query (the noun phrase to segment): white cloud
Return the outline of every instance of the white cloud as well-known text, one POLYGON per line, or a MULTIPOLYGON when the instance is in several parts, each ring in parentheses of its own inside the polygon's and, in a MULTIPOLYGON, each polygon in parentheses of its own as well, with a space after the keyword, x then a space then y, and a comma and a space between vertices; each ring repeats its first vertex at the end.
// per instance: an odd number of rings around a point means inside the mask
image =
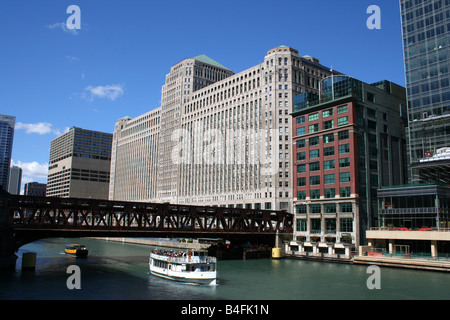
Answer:
POLYGON ((68 55, 67 57, 66 55, 66 60, 72 63, 78 62, 81 60, 78 57, 74 56, 72 56, 68 55))
POLYGON ((84 89, 89 92, 91 96, 87 97, 84 94, 84 96, 87 100, 91 101, 95 98, 104 98, 108 99, 112 101, 116 100, 119 97, 123 95, 124 92, 123 85, 114 84, 112 85, 99 86, 93 87, 95 86, 89 86, 84 89))
POLYGON ((67 28, 67 26, 65 22, 58 22, 60 23, 56 23, 49 25, 47 25, 47 28, 52 29, 60 29, 64 31, 65 33, 69 33, 74 35, 78 35, 77 29, 71 29, 67 28))
POLYGON ((61 134, 60 130, 56 129, 54 129, 52 124, 47 122, 31 123, 26 124, 28 123, 17 122, 15 126, 15 129, 20 130, 25 130, 27 134, 28 133, 36 133, 42 135, 53 133, 57 135, 61 134))
POLYGON ((12 160, 10 165, 15 165, 21 167, 23 176, 26 176, 26 178, 22 178, 28 181, 34 178, 44 178, 46 179, 48 175, 48 163, 43 163, 41 164, 35 161, 26 163, 19 160, 17 163, 12 160))

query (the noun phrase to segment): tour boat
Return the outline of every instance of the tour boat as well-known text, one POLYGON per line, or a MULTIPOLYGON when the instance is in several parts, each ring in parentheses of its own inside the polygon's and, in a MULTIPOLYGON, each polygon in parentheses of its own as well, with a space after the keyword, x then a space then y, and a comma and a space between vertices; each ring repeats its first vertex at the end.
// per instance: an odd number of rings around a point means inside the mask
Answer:
POLYGON ((162 278, 189 283, 209 285, 216 285, 216 281, 217 273, 216 269, 217 259, 214 257, 210 257, 207 250, 196 250, 192 249, 178 250, 163 250, 155 249, 150 253, 149 266, 151 274, 162 278))
POLYGON ((85 257, 87 256, 89 251, 84 245, 74 244, 70 244, 65 246, 65 253, 74 255, 78 257, 85 257))

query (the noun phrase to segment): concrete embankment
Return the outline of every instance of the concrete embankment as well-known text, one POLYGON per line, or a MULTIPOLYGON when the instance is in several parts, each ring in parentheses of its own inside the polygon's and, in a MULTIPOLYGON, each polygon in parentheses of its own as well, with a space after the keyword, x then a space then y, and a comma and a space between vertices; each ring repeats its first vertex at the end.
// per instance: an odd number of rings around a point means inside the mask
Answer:
POLYGON ((165 247, 185 249, 205 249, 209 248, 212 244, 207 244, 195 242, 190 243, 186 242, 180 242, 158 239, 152 239, 134 238, 112 237, 94 237, 93 239, 97 239, 101 240, 117 242, 135 244, 146 245, 160 247, 165 247))
POLYGON ((377 257, 355 256, 353 260, 353 264, 366 264, 383 266, 394 267, 417 269, 436 271, 443 271, 450 272, 450 262, 446 261, 437 261, 414 259, 389 258, 377 257))

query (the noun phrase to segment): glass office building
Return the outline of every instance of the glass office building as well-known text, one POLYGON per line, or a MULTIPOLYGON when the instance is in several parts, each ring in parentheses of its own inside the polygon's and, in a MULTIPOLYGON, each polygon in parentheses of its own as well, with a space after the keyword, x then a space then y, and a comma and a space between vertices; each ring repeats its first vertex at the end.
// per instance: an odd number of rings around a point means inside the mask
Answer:
POLYGON ((450 0, 400 0, 403 41, 408 105, 409 127, 409 154, 411 163, 416 162, 420 159, 434 154, 438 149, 450 146, 450 76, 449 72, 450 46, 450 0))

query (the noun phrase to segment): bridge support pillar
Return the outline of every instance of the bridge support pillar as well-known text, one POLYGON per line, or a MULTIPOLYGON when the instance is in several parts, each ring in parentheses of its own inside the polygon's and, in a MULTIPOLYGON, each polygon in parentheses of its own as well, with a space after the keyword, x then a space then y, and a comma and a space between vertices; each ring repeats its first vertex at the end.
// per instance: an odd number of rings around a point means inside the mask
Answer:
POLYGON ((15 254, 15 244, 13 230, 9 222, 10 195, 0 187, 0 269, 13 269, 15 268, 17 256, 15 254))

